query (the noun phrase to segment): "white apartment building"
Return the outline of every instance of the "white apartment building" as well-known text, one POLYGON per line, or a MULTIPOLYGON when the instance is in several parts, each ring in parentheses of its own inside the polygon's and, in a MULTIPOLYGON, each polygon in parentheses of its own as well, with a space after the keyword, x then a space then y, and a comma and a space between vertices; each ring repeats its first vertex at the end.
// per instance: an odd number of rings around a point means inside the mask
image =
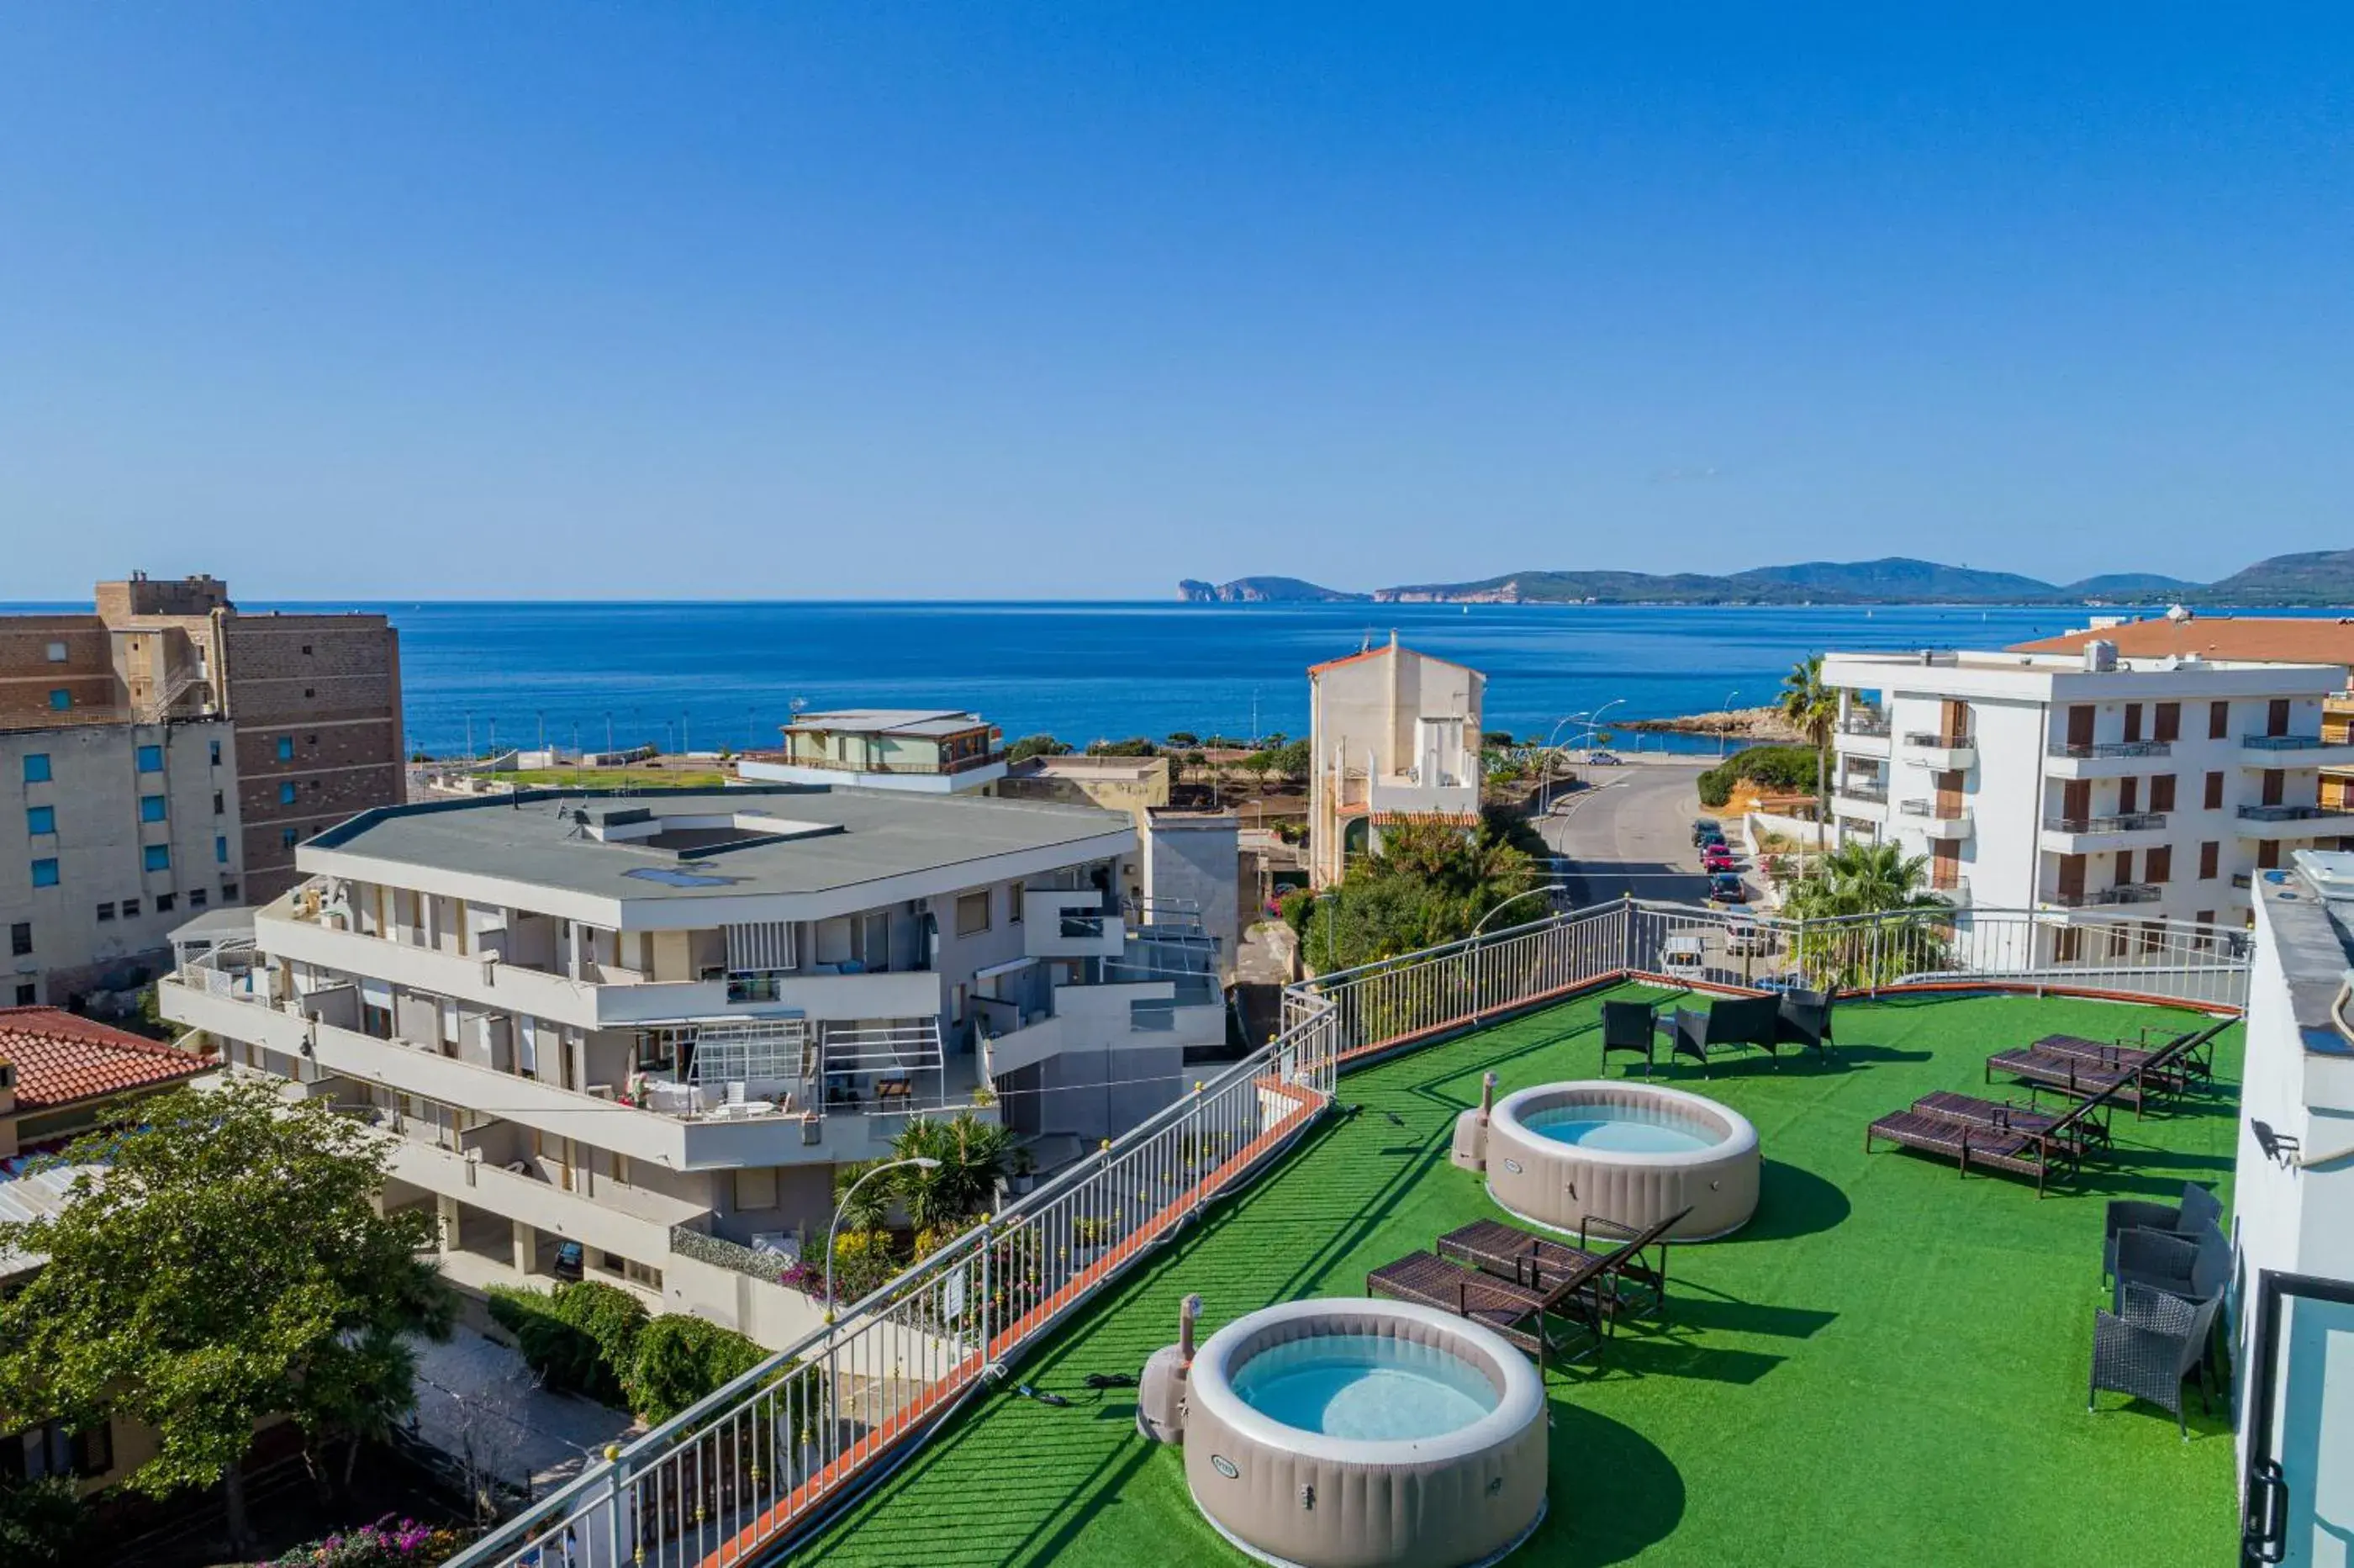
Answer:
POLYGON ((2319 804, 2319 768, 2354 762, 2354 746, 2324 742, 2322 700, 2343 685, 2342 667, 2176 659, 2122 659, 2098 643, 2079 653, 1975 652, 1827 655, 1822 678, 1841 692, 1830 806, 1840 840, 1891 841, 1931 860, 1933 885, 1957 900, 1990 907, 2102 910, 2243 926, 2251 917, 2251 877, 2293 851, 2354 832, 2354 812, 2319 804))
POLYGON ((2248 1518, 2273 1525, 2262 1560, 2318 1564, 2348 1562, 2345 1521, 2354 1518, 2354 1024, 2347 1020, 2345 986, 2354 970, 2354 855, 2300 853, 2296 870, 2270 872, 2256 878, 2256 930, 2247 1008, 2240 1135, 2233 1184, 2234 1297, 2226 1322, 2236 1342, 2238 1440, 2248 1518))
POLYGON ((780 1345, 819 1321, 816 1303, 774 1283, 784 1256, 822 1251, 836 1165, 880 1157, 911 1116, 972 1110, 1068 1150, 1122 1130, 1182 1092, 1184 1050, 1225 1042, 1214 945, 1196 927, 1124 910, 1115 877, 1138 843, 1130 819, 1086 808, 863 789, 737 788, 720 792, 619 796, 548 793, 367 811, 301 846, 302 885, 256 913, 252 946, 218 945, 162 985, 164 1014, 215 1036, 232 1067, 270 1073, 372 1117, 398 1139, 387 1202, 436 1207, 445 1273, 476 1288, 549 1273, 565 1242, 584 1247, 586 1271, 780 1345))
POLYGON ((889 789, 936 794, 987 792, 1008 773, 999 731, 977 715, 962 710, 915 709, 863 709, 802 714, 781 730, 782 748, 777 752, 750 754, 737 759, 737 774, 746 780, 889 789))
POLYGON ((1375 848, 1385 819, 1437 814, 1476 824, 1480 807, 1482 673, 1401 646, 1394 632, 1388 645, 1311 667, 1310 876, 1319 887, 1340 879, 1349 861, 1375 848))

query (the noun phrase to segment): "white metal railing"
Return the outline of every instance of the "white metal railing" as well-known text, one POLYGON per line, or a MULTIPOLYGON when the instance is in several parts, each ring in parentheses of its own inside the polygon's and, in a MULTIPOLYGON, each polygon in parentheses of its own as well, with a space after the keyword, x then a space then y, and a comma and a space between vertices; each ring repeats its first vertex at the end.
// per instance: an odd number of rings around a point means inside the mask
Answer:
POLYGON ((1010 1362, 1212 1202, 1248 1182, 1331 1104, 1341 1067, 1626 976, 1662 974, 1670 942, 1704 961, 1677 978, 1721 986, 1833 985, 1860 991, 2020 987, 2232 1009, 2245 1000, 2245 934, 2179 921, 1947 907, 1808 922, 1627 899, 1295 984, 1284 992, 1282 1029, 1274 1041, 849 1308, 835 1325, 807 1337, 628 1446, 451 1560, 447 1568, 515 1568, 543 1543, 571 1537, 576 1563, 715 1568, 758 1562, 862 1483, 893 1453, 922 1437, 1010 1362), (1737 954, 1726 938, 1730 918, 1744 925, 1737 954))

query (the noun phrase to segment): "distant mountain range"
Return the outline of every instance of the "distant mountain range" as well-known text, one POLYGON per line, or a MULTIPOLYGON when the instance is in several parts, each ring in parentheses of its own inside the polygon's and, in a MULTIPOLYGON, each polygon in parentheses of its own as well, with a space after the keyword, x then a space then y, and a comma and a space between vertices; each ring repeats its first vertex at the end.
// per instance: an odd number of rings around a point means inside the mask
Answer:
POLYGON ((1728 575, 1549 570, 1522 571, 1469 582, 1405 585, 1360 592, 1330 588, 1291 577, 1248 577, 1220 584, 1188 578, 1179 583, 1179 598, 1189 602, 1406 602, 1770 604, 1977 603, 1981 604, 2169 603, 2240 607, 2354 606, 2354 550, 2303 553, 2270 557, 2220 581, 2203 584, 2152 573, 2111 573, 2061 585, 2017 574, 1961 567, 1901 556, 1851 563, 1820 561, 1755 568, 1728 575))

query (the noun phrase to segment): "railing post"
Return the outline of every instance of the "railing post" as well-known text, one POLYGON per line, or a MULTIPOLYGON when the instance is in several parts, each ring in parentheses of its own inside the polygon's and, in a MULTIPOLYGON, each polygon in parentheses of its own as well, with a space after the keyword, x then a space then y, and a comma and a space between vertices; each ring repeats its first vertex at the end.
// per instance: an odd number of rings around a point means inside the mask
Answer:
POLYGON ((636 1544, 631 1528, 631 1483, 633 1465, 620 1445, 609 1445, 604 1452, 611 1467, 609 1474, 610 1489, 607 1513, 608 1563, 618 1564, 634 1561, 636 1544))

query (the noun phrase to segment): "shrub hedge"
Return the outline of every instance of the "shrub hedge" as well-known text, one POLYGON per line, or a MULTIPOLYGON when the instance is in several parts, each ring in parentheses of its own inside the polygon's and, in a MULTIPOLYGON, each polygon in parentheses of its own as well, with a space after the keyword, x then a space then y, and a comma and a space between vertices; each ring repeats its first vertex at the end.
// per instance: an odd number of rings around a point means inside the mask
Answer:
POLYGON ((1818 755, 1811 747, 1790 746, 1761 746, 1744 748, 1699 776, 1697 785, 1702 805, 1713 809, 1726 804, 1737 781, 1745 779, 1771 790, 1812 790, 1816 783, 1818 755))
POLYGON ((705 1320, 674 1313, 649 1316, 637 1298, 615 1286, 591 1280, 559 1285, 551 1292, 508 1287, 493 1287, 488 1307, 493 1319, 514 1334, 525 1361, 555 1391, 577 1393, 627 1409, 650 1423, 667 1419, 758 1362, 767 1353, 754 1340, 705 1320))

